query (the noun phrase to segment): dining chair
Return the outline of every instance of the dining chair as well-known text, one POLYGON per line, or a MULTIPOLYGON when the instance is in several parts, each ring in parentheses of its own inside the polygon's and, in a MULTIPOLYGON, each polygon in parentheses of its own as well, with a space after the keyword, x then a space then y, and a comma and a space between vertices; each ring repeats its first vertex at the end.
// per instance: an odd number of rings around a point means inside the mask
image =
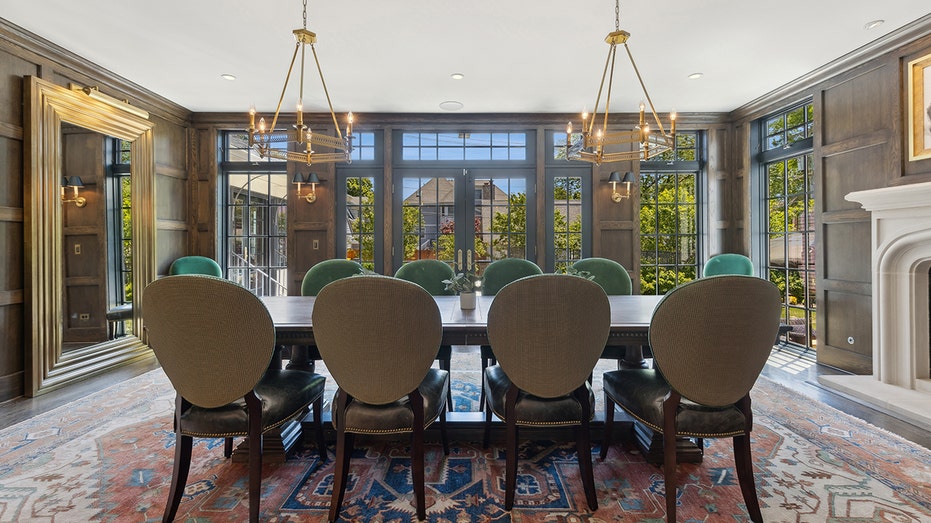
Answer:
MULTIPOLYGON (((494 296, 506 285, 518 279, 528 276, 543 274, 542 269, 532 261, 521 258, 503 258, 490 263, 483 272, 482 277, 481 292, 483 296, 494 296)), ((485 401, 484 372, 487 367, 496 363, 496 359, 491 346, 481 345, 480 351, 483 384, 480 394, 479 407, 483 408, 485 401)))
POLYGON ((353 260, 343 259, 330 259, 316 263, 306 272, 301 284, 301 295, 306 296, 316 296, 324 286, 334 281, 344 278, 364 273, 363 267, 357 262, 353 260))
POLYGON ((702 272, 703 276, 707 276, 726 275, 730 274, 754 276, 754 268, 751 259, 746 256, 735 253, 722 253, 714 256, 708 259, 704 265, 702 272))
POLYGON ((244 287, 217 277, 198 275, 175 275, 154 281, 145 288, 142 299, 144 328, 147 341, 176 392, 174 420, 175 454, 171 484, 163 522, 173 521, 180 503, 189 474, 194 437, 209 438, 227 438, 244 435, 249 438, 248 463, 249 521, 258 522, 261 485, 263 434, 305 414, 309 406, 313 405, 318 432, 318 443, 321 459, 326 459, 322 428, 317 414, 322 410, 325 376, 297 370, 270 369, 275 343, 275 329, 271 317, 261 300, 244 287))
POLYGON ((676 437, 702 438, 732 437, 736 472, 747 509, 752 521, 763 522, 754 483, 750 439, 753 424, 750 393, 773 348, 772 341, 778 328, 782 304, 778 288, 765 279, 742 275, 725 275, 691 281, 672 290, 662 299, 654 312, 649 331, 649 339, 653 350, 655 369, 621 369, 604 373, 605 415, 604 441, 600 455, 605 460, 610 440, 616 404, 633 418, 655 432, 663 434, 664 477, 666 492, 666 520, 673 523, 676 519, 676 437))
MULTIPOLYGON (((632 295, 632 282, 628 272, 624 266, 614 260, 597 257, 592 257, 579 260, 572 264, 572 268, 578 271, 585 271, 593 277, 593 281, 601 286, 607 295, 632 295)), ((605 346, 600 358, 616 360, 618 369, 626 356, 627 350, 625 346, 615 346, 605 346)))
POLYGON ((222 277, 223 273, 219 264, 214 260, 210 258, 201 256, 186 256, 176 259, 170 264, 168 275, 194 274, 209 275, 209 276, 222 277))
MULTIPOLYGON (((330 259, 316 263, 306 272, 301 284, 301 296, 316 296, 324 286, 334 281, 364 273, 363 267, 357 261, 345 259, 330 259)), ((313 368, 314 362, 322 358, 316 346, 299 346, 292 346, 292 350, 303 351, 298 359, 308 362, 308 367, 313 368)))
POLYGON ((338 518, 347 485, 348 473, 356 434, 378 435, 411 434, 411 474, 418 520, 426 517, 424 446, 424 429, 438 419, 444 451, 448 455, 446 420, 449 372, 431 367, 442 337, 442 321, 438 306, 430 294, 415 283, 385 276, 365 275, 334 282, 324 288, 316 298, 312 315, 314 337, 324 361, 338 387, 332 405, 332 423, 337 432, 336 457, 329 520, 334 521, 338 518))
POLYGON ((489 438, 492 412, 506 424, 505 510, 511 510, 514 503, 518 458, 517 453, 518 427, 539 427, 576 426, 575 439, 581 478, 589 508, 594 511, 598 507, 593 475, 589 423, 594 414, 594 396, 588 379, 607 341, 610 329, 610 305, 604 290, 590 280, 569 275, 547 274, 523 278, 502 288, 489 308, 487 328, 488 337, 498 362, 485 370, 486 405, 485 410, 485 445, 489 438))
MULTIPOLYGON (((418 284, 433 296, 456 295, 455 291, 447 289, 442 280, 449 280, 455 277, 455 272, 450 264, 434 259, 429 258, 410 261, 402 265, 395 273, 395 277, 418 284)), ((452 349, 450 345, 440 345, 436 357, 440 368, 447 371, 451 371, 451 357, 452 349)), ((451 397, 451 379, 448 393, 451 397)))

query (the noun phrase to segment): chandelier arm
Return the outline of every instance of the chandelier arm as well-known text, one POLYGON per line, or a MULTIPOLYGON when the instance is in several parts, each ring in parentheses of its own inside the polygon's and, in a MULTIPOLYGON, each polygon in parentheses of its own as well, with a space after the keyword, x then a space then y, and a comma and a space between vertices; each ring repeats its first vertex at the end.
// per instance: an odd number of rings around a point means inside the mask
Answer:
POLYGON ((275 112, 272 124, 268 134, 271 134, 275 130, 277 121, 286 91, 297 55, 298 51, 302 45, 299 41, 295 47, 284 84, 282 90, 275 112))
POLYGON ((588 126, 588 130, 582 129, 590 135, 593 130, 594 122, 597 114, 600 101, 603 92, 605 80, 608 74, 609 66, 611 62, 612 50, 614 50, 614 45, 611 45, 608 51, 601 81, 593 110, 592 118, 588 126))
POLYGON ((311 43, 311 48, 320 78, 323 89, 329 108, 336 132, 338 138, 342 140, 343 138, 333 107, 328 91, 317 54, 315 50, 315 46, 311 43))
POLYGON ((667 134, 665 129, 656 111, 653 103, 647 90, 629 47, 626 41, 624 45, 632 65, 645 97, 649 105, 654 120, 657 124, 661 134, 665 137, 667 134))
POLYGON ((611 72, 609 79, 608 90, 606 98, 606 102, 603 121, 602 145, 599 145, 599 152, 601 152, 603 148, 603 139, 607 134, 607 130, 610 104, 613 85, 614 72, 616 55, 616 45, 612 45, 610 50, 611 72))

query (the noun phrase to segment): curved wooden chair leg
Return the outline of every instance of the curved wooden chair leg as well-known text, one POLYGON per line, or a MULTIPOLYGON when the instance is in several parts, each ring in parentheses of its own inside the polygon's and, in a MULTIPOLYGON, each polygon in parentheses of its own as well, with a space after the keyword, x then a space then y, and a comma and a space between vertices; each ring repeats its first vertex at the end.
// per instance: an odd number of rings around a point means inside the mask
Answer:
POLYGON ((225 438, 224 445, 224 458, 230 458, 232 454, 233 448, 233 437, 225 438))
POLYGON ((318 450, 321 462, 325 462, 327 459, 327 451, 322 420, 323 402, 322 394, 313 404, 313 419, 317 434, 317 442, 318 450))
POLYGON ((448 402, 446 407, 442 410, 440 416, 440 424, 441 440, 445 456, 448 456, 450 452, 449 442, 447 430, 447 412, 448 402))
POLYGON ((176 434, 175 454, 171 484, 166 509, 163 516, 163 522, 168 523, 173 521, 181 500, 189 473, 192 453, 193 439, 191 436, 176 434))
POLYGON ((249 421, 248 435, 250 443, 249 448, 249 516, 250 523, 258 523, 260 511, 263 442, 262 433, 262 407, 261 402, 253 391, 245 396, 247 405, 249 421))
POLYGON ((513 508, 516 486, 517 464, 518 459, 517 452, 517 437, 518 431, 515 419, 515 408, 518 391, 516 386, 511 385, 506 396, 505 420, 506 428, 506 453, 505 486, 505 510, 509 511, 513 508))
MULTIPOLYGON (((593 511, 598 509, 597 495, 594 484, 592 457, 590 438, 589 416, 583 415, 581 424, 577 426, 576 433, 577 458, 580 469, 580 475, 589 508, 593 511)), ((583 413, 591 412, 591 407, 589 404, 589 396, 587 387, 583 386, 576 390, 574 394, 581 405, 583 413)))
POLYGON ((763 521, 754 481, 750 441, 749 435, 739 435, 733 437, 733 442, 735 466, 744 501, 747 507, 748 513, 754 522, 762 523, 763 521))
POLYGON ((423 399, 418 390, 414 390, 409 396, 413 416, 411 452, 411 470, 417 517, 421 521, 426 520, 425 507, 426 503, 425 496, 424 436, 424 412, 423 399))
POLYGON ((664 477, 664 481, 666 504, 666 523, 676 523, 676 517, 677 490, 676 481, 676 413, 680 398, 679 394, 673 391, 663 403, 664 422, 663 433, 664 477))
POLYGON ((605 416, 603 432, 603 438, 600 453, 600 460, 605 461, 609 447, 612 442, 612 436, 615 413, 615 404, 609 395, 605 392, 605 416))

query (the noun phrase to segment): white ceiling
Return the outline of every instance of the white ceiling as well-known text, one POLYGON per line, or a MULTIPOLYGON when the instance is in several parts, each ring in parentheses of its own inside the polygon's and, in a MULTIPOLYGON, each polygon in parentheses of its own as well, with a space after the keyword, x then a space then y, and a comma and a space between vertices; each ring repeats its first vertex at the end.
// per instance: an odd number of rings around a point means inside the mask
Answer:
MULTIPOLYGON (((375 112, 444 112, 438 104, 452 99, 464 104, 460 112, 530 112, 559 113, 592 110, 608 48, 602 39, 614 29, 614 3, 609 0, 348 0, 324 2, 309 0, 307 28, 318 34, 317 52, 336 111, 375 112), (452 80, 451 73, 464 73, 464 80, 452 80)), ((0 0, 0 16, 194 112, 246 111, 253 103, 260 112, 274 111, 294 47, 291 31, 302 26, 300 0, 169 0, 147 1, 87 0, 0 0), (223 73, 236 75, 235 82, 220 78, 223 73)), ((732 110, 929 13, 929 0, 786 0, 765 2, 757 0, 648 1, 621 1, 620 26, 632 34, 629 45, 657 111, 715 112, 732 110), (867 31, 863 25, 877 18, 886 23, 867 31), (705 74, 701 80, 687 79, 695 71, 705 74)), ((643 98, 620 48, 611 111, 632 113, 643 98)), ((325 110, 319 79, 308 70, 304 101, 306 111, 325 110)), ((296 74, 283 108, 291 112, 297 99, 296 74)))

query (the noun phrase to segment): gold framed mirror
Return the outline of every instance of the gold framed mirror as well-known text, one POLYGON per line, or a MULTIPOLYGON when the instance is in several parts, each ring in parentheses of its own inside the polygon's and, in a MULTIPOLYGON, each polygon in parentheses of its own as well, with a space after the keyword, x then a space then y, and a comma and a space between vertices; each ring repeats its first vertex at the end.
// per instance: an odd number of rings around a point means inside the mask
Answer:
MULTIPOLYGON (((153 124, 138 111, 131 112, 121 109, 118 104, 106 103, 92 97, 85 91, 68 89, 28 75, 24 80, 24 109, 26 149, 25 166, 25 270, 26 334, 25 395, 36 396, 114 367, 153 356, 138 334, 142 332, 141 300, 142 289, 155 278, 155 172, 153 124), (73 126, 130 143, 131 228, 132 284, 132 320, 127 335, 63 352, 64 284, 63 227, 65 198, 62 163, 63 155, 62 126, 73 126)), ((92 311, 102 318, 106 311, 92 311)))

